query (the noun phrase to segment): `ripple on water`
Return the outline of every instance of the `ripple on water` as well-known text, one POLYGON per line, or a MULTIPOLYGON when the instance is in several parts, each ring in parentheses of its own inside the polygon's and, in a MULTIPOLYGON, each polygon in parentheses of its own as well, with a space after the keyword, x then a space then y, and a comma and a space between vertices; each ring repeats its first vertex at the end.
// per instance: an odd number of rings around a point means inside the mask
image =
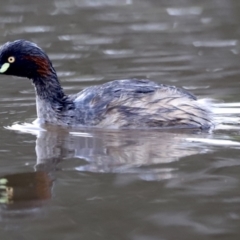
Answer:
POLYGON ((70 54, 66 53, 57 53, 51 54, 50 52, 49 57, 52 61, 55 60, 65 60, 78 59, 82 58, 83 54, 77 53, 79 54, 74 53, 70 54))
POLYGON ((0 17, 0 23, 5 23, 3 24, 10 23, 21 23, 23 21, 23 17, 22 15, 20 16, 13 16, 9 17, 11 16, 7 17, 9 16, 0 17))
POLYGON ((14 34, 31 33, 41 33, 50 32, 54 31, 54 27, 46 26, 25 26, 23 27, 12 28, 11 30, 11 33, 14 34))
POLYGON ((5 129, 16 131, 23 133, 29 133, 34 135, 38 135, 41 131, 46 131, 46 129, 40 127, 39 124, 32 122, 34 123, 23 123, 21 124, 17 123, 10 126, 6 126, 5 129))
POLYGON ((238 40, 216 40, 218 39, 210 41, 209 40, 207 41, 197 41, 193 42, 193 46, 198 47, 214 47, 218 48, 219 47, 223 47, 236 46, 238 42, 238 40))
POLYGON ((82 34, 80 35, 62 35, 57 38, 62 41, 71 41, 75 44, 92 45, 101 45, 110 44, 116 41, 116 39, 108 37, 99 37, 90 35, 82 34))
POLYGON ((130 29, 136 32, 160 32, 168 30, 167 31, 172 27, 170 24, 160 23, 149 23, 145 24, 134 24, 129 26, 130 29))
POLYGON ((195 6, 197 7, 191 6, 193 7, 179 8, 167 8, 166 10, 169 15, 174 16, 178 16, 195 15, 201 15, 203 11, 203 8, 201 7, 195 6))

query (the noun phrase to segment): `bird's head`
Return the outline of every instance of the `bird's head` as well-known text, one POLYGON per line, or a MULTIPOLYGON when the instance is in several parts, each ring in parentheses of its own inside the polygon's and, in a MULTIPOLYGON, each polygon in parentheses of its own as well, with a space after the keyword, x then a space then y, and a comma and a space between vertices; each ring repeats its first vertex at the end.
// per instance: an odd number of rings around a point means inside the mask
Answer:
POLYGON ((33 43, 29 41, 23 40, 15 40, 17 41, 9 42, 5 43, 0 49, 0 74, 3 74, 16 76, 30 78, 28 79, 42 78, 50 76, 53 70, 52 65, 47 55, 43 51, 43 50, 33 43))

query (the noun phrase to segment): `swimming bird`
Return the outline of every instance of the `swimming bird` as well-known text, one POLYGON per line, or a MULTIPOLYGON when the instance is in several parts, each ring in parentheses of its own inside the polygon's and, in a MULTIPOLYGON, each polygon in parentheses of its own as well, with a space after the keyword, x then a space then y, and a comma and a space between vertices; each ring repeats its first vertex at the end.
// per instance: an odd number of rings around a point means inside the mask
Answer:
POLYGON ((5 43, 0 49, 0 73, 3 74, 16 76, 30 79, 35 87, 37 116, 39 123, 46 124, 75 127, 80 126, 107 128, 186 128, 209 129, 214 125, 211 118, 211 113, 206 105, 202 104, 193 94, 183 89, 171 86, 156 83, 147 79, 130 79, 114 80, 98 86, 91 86, 74 95, 66 95, 61 86, 56 72, 47 54, 39 47, 36 44, 26 40, 18 40, 5 43))

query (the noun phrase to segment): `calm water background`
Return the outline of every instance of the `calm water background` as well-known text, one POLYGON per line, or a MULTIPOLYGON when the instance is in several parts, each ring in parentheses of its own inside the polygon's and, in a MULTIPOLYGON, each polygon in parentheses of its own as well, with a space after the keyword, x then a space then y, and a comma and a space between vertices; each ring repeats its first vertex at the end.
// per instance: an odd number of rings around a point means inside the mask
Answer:
POLYGON ((43 0, 39 3, 28 0, 1 1, 0 16, 1 45, 7 41, 23 38, 33 41, 46 50, 53 62, 66 92, 73 93, 93 84, 99 84, 110 80, 131 77, 148 77, 160 83, 171 84, 185 87, 201 98, 210 98, 218 103, 216 111, 218 121, 225 123, 212 133, 164 131, 134 131, 74 130, 70 133, 59 129, 51 129, 47 131, 39 131, 29 124, 36 118, 34 90, 28 80, 4 76, 0 76, 0 214, 0 239, 34 240, 123 239, 141 240, 210 239, 240 239, 240 130, 239 126, 240 78, 240 1, 236 0, 120 0, 73 0, 63 1, 43 0))

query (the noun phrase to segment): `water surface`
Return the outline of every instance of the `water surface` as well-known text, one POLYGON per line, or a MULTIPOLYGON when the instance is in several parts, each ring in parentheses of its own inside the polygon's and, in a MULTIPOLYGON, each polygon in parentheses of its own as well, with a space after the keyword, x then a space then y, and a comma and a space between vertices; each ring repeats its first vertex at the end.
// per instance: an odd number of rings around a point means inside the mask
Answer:
POLYGON ((239 114, 239 76, 240 2, 236 0, 209 1, 185 0, 180 1, 148 0, 95 0, 43 1, 39 3, 26 0, 6 1, 1 5, 0 14, 1 43, 21 38, 33 41, 46 50, 53 62, 66 92, 70 94, 94 84, 99 84, 111 80, 131 77, 150 78, 160 83, 171 84, 188 89, 200 98, 210 98, 215 105, 214 111, 216 120, 220 123, 214 131, 208 132, 190 131, 136 130, 127 131, 84 129, 74 129, 69 132, 62 129, 53 128, 48 130, 40 129, 30 124, 36 117, 34 89, 28 80, 1 75, 0 104, 0 223, 0 239, 18 239, 22 240, 59 239, 130 239, 134 240, 179 239, 238 239, 240 235, 240 209, 239 114))

